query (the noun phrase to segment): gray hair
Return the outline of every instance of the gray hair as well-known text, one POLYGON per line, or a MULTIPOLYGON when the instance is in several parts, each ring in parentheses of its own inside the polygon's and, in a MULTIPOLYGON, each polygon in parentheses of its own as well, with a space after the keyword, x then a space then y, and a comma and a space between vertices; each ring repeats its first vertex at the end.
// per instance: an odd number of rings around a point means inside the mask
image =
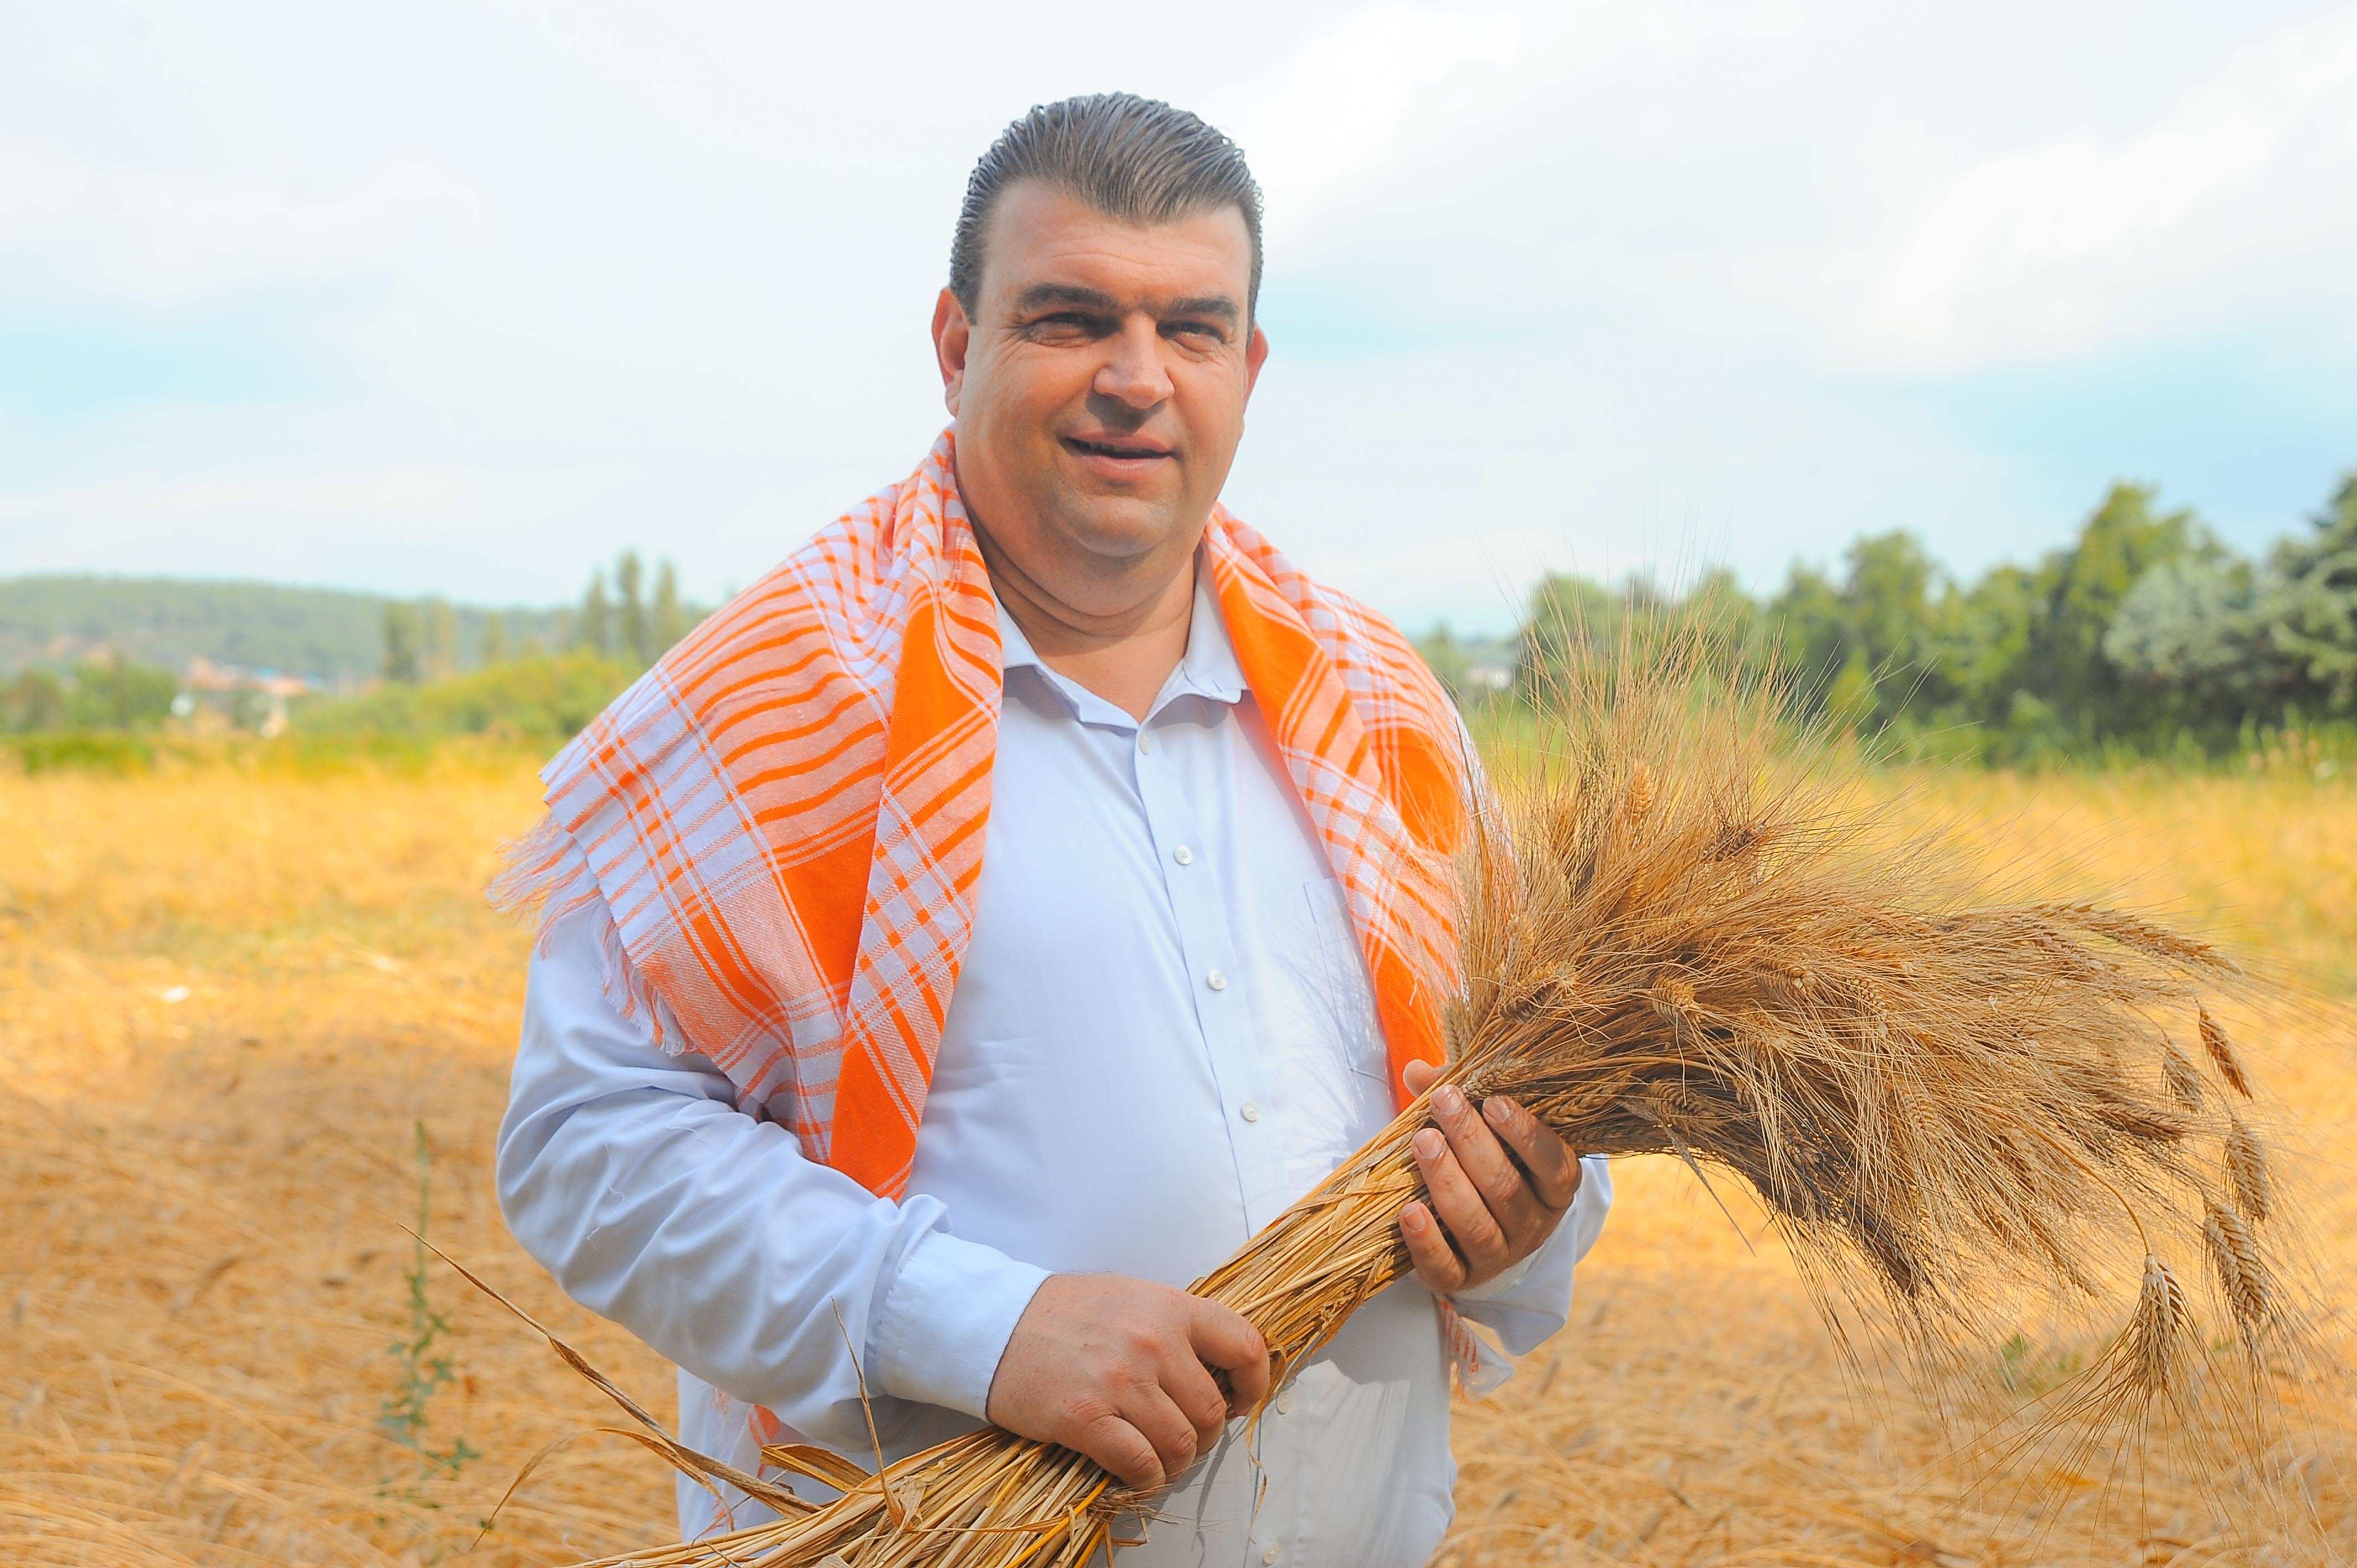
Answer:
POLYGON ((1077 96, 1035 108, 1007 127, 977 163, 969 179, 953 237, 948 287, 971 319, 975 313, 984 259, 984 232, 996 199, 1007 187, 1027 179, 1044 183, 1116 220, 1143 226, 1163 223, 1200 211, 1232 206, 1241 212, 1250 237, 1251 268, 1248 316, 1256 304, 1262 272, 1262 194, 1236 145, 1193 113, 1127 92, 1077 96))

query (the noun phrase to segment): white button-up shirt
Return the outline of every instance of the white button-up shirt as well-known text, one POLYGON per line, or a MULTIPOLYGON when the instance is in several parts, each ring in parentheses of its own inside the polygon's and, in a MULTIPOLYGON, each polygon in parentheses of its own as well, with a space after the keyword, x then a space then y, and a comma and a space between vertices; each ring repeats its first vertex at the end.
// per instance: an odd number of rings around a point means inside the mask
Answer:
MULTIPOLYGON (((752 1468, 747 1405, 764 1404, 805 1438, 872 1463, 851 1347, 866 1373, 888 1459, 977 1425, 1000 1355, 1029 1297, 1049 1272, 1114 1271, 1184 1287, 1229 1256, 1394 1114, 1366 970, 1337 884, 1238 667, 1213 596, 1199 583, 1186 653, 1142 722, 1046 667, 1002 611, 1005 692, 975 921, 924 1108, 908 1194, 894 1203, 803 1157, 787 1130, 737 1109, 732 1083, 700 1056, 666 1056, 607 999, 599 914, 560 921, 533 964, 511 1108, 500 1134, 499 1191, 514 1234, 575 1298, 630 1328, 681 1366, 682 1439, 752 1468)), ((1373 1297, 1280 1394, 1247 1454, 1236 1430, 1164 1498, 1147 1545, 1123 1552, 1124 1564, 1415 1563, 1426 1558, 1452 1515, 1447 1361, 1430 1297, 1410 1280, 1373 1297)), ((1574 1263, 1598 1234, 1610 1195, 1603 1162, 1590 1159, 1572 1214, 1533 1258, 1457 1303, 1520 1354, 1564 1324, 1574 1263)), ((682 1482, 681 1527, 692 1536, 721 1523, 710 1496, 682 1482)), ((738 1527, 767 1516, 759 1506, 731 1498, 738 1527)))

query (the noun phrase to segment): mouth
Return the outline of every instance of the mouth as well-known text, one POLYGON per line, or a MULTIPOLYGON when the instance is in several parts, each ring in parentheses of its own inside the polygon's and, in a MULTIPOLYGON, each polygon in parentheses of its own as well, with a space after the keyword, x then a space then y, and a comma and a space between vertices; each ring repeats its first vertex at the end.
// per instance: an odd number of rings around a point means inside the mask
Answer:
POLYGON ((1098 432, 1087 437, 1067 435, 1059 438, 1067 450, 1086 460, 1127 468, 1138 468, 1175 457, 1174 450, 1146 438, 1098 432))

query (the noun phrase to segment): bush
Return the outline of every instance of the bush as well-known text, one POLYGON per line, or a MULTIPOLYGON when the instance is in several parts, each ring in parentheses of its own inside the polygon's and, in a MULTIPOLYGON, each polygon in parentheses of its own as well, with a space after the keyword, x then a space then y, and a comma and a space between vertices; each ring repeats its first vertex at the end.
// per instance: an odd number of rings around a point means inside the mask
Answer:
POLYGON ((155 746, 145 737, 119 731, 65 730, 25 734, 0 738, 0 756, 12 757, 18 769, 27 774, 76 770, 127 775, 150 770, 156 759, 155 746))
POLYGON ((17 673, 0 692, 0 732, 14 733, 52 730, 65 726, 68 696, 65 684, 54 672, 40 669, 27 669, 17 673))
POLYGON ((136 729, 153 727, 168 715, 179 688, 178 679, 167 670, 127 659, 78 664, 66 700, 66 721, 70 727, 89 729, 136 729))
POLYGON ((487 736, 556 745, 574 736, 626 686, 631 675, 622 661, 584 650, 561 655, 523 658, 428 684, 389 683, 356 698, 303 698, 289 708, 290 728, 297 736, 381 735, 425 740, 461 736, 487 736))
POLYGON ((142 730, 156 727, 170 714, 180 682, 168 670, 127 659, 82 661, 67 679, 42 668, 26 668, 0 687, 0 732, 17 734, 69 730, 142 730))

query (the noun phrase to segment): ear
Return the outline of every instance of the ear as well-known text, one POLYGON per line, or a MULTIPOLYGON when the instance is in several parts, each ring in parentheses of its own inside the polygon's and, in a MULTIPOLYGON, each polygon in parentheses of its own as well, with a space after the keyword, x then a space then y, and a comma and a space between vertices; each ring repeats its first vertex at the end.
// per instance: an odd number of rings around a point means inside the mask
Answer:
POLYGON ((1269 352, 1270 345, 1265 330, 1255 321, 1246 348, 1247 384, 1246 395, 1248 400, 1269 352))
POLYGON ((938 364, 943 380, 945 407, 953 418, 957 416, 972 328, 963 309, 951 290, 944 287, 938 297, 931 329, 938 364))

